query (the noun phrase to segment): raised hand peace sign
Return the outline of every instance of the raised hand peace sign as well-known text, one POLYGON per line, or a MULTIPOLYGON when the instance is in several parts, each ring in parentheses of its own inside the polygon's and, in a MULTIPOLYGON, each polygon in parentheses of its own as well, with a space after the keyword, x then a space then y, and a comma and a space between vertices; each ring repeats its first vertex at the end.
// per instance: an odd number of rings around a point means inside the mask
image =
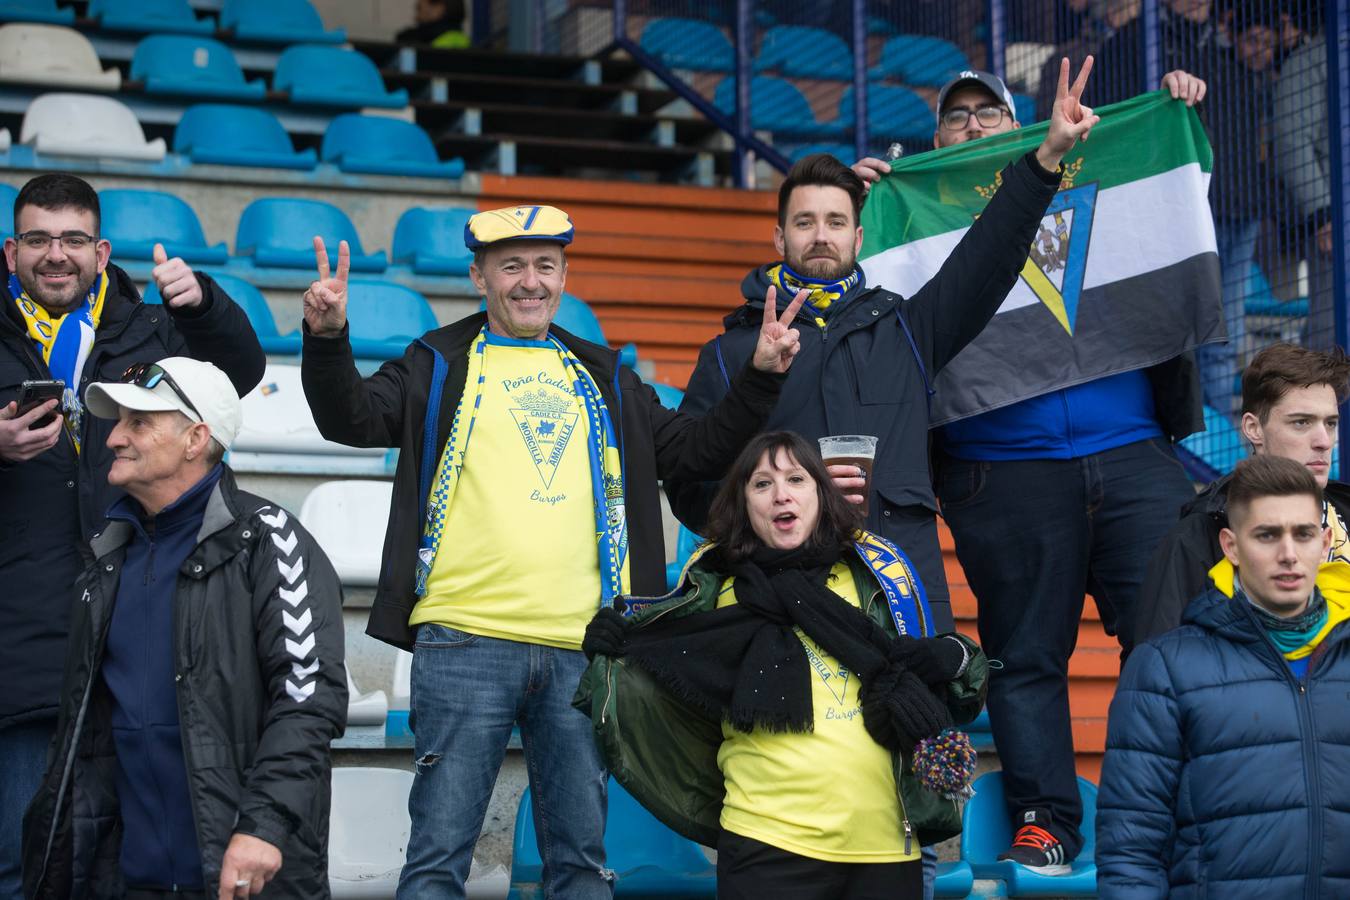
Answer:
POLYGON ((1038 162, 1046 169, 1052 171, 1057 168, 1064 155, 1080 140, 1087 140, 1091 129, 1100 120, 1091 108, 1081 104, 1081 98, 1094 62, 1093 56, 1088 55, 1076 79, 1070 88, 1070 62, 1067 57, 1062 59, 1055 100, 1046 137, 1037 152, 1038 162))
POLYGON ((347 285, 350 260, 349 244, 343 239, 339 244, 336 276, 330 277, 330 264, 324 241, 317 235, 313 240, 316 256, 318 277, 304 294, 303 301, 304 320, 313 334, 320 336, 335 336, 341 333, 346 323, 347 285))
POLYGON ((790 326, 808 296, 806 291, 799 291, 782 315, 778 314, 776 302, 776 287, 770 286, 766 294, 762 327, 752 361, 755 368, 767 372, 786 372, 800 348, 800 332, 790 326))

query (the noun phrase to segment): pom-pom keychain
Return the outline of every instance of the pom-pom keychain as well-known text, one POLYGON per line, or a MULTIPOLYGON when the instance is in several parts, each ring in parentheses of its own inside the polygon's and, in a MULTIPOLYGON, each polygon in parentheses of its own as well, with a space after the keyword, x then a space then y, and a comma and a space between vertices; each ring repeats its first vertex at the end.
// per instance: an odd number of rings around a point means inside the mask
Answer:
POLYGON ((913 755, 913 770, 922 785, 932 791, 950 799, 969 798, 974 794, 971 784, 977 766, 977 754, 968 735, 961 731, 948 728, 936 736, 922 740, 916 745, 913 755))

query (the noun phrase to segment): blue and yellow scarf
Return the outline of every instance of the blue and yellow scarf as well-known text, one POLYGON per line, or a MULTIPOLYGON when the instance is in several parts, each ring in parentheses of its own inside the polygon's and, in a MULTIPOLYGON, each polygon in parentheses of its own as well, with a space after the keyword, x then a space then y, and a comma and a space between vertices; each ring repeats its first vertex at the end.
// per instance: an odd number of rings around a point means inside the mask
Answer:
POLYGON ((862 270, 855 266, 852 272, 843 279, 827 282, 802 276, 788 267, 786 263, 778 263, 768 267, 765 274, 771 283, 778 289, 780 302, 787 303, 801 290, 809 291, 802 309, 813 317, 819 326, 824 326, 831 306, 843 298, 854 288, 862 283, 862 270))
MULTIPOLYGON (((601 605, 610 605, 616 595, 627 592, 629 583, 628 540, 622 461, 612 420, 597 384, 581 362, 551 333, 546 339, 556 348, 586 422, 602 596, 601 605)), ((427 500, 426 520, 417 559, 416 590, 418 597, 426 596, 427 585, 439 547, 483 394, 487 325, 469 347, 467 385, 455 412, 438 471, 427 500)))
POLYGON ((67 429, 78 453, 83 408, 78 391, 80 375, 88 358, 101 317, 109 279, 106 272, 101 272, 80 305, 66 314, 54 317, 25 293, 16 273, 11 274, 8 286, 26 326, 27 332, 39 351, 53 378, 63 380, 66 386, 62 406, 67 429))

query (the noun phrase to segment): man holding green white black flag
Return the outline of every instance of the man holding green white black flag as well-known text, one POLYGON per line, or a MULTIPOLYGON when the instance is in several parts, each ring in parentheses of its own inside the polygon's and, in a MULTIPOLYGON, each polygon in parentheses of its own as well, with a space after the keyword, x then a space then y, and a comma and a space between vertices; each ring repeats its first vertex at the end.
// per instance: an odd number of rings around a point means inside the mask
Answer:
MULTIPOLYGON (((1206 194, 1212 157, 1192 104, 1204 97, 1205 83, 1180 70, 1164 77, 1162 92, 1111 106, 1093 141, 1065 160, 1063 183, 1039 227, 1020 279, 988 328, 937 378, 933 417, 937 429, 937 491, 965 573, 979 602, 979 639, 991 659, 1001 663, 991 677, 988 702, 1015 838, 1004 858, 1049 875, 1066 874, 1082 843, 1066 677, 1086 591, 1094 595, 1105 627, 1127 643, 1133 606, 1151 553, 1193 493, 1170 443, 1203 428, 1199 384, 1190 350, 1222 337, 1219 266, 1206 194)), ((895 174, 878 182, 864 215, 867 240, 862 254, 871 280, 902 292, 924 281, 985 208, 1000 166, 1035 143, 1041 129, 1017 130, 1011 95, 998 77, 967 71, 940 91, 935 146, 949 151, 924 154, 893 166, 866 159, 854 167, 873 182, 884 169, 895 174)))

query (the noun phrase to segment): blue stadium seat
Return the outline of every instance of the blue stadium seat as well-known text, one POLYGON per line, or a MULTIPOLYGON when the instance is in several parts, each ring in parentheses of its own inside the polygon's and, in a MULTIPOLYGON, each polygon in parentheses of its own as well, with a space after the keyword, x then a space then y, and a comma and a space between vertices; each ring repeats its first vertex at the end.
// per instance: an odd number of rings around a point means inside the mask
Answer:
POLYGON ((306 170, 313 170, 317 164, 317 156, 314 150, 295 151, 289 135, 276 117, 266 109, 207 103, 193 105, 185 111, 174 131, 173 152, 185 155, 194 163, 306 170))
POLYGON ((821 28, 799 25, 778 25, 767 30, 763 35, 754 63, 754 71, 776 70, 784 76, 836 80, 851 80, 853 76, 853 52, 841 37, 821 28))
POLYGON ((989 716, 987 710, 982 710, 975 720, 970 723, 963 729, 971 739, 972 744, 977 751, 993 751, 995 748, 989 716))
POLYGON ((13 207, 18 194, 18 188, 5 184, 0 184, 0 238, 11 236, 14 232, 13 207))
POLYGON ((1190 435, 1181 441, 1181 446, 1196 456, 1213 469, 1223 474, 1230 473, 1237 463, 1247 455, 1247 442, 1225 415, 1207 405, 1203 408, 1205 431, 1190 435))
POLYGON ((676 411, 684 399, 684 392, 678 388, 661 382, 650 381, 646 383, 655 391, 663 406, 676 411))
POLYGON ((102 29, 140 33, 180 33, 209 35, 215 32, 215 22, 210 19, 198 19, 186 0, 90 0, 86 16, 98 20, 102 29))
MULTIPOLYGON (((667 580, 667 590, 672 591, 678 587, 680 576, 694 551, 703 542, 703 538, 681 525, 678 530, 675 559, 668 563, 666 568, 667 580)), ((670 405, 665 403, 663 397, 663 405, 670 405)))
POLYGON ((727 73, 732 72, 734 54, 732 44, 721 30, 710 23, 684 18, 661 18, 649 20, 640 37, 640 46, 672 68, 727 73))
MULTIPOLYGON (((878 82, 868 84, 868 129, 871 136, 879 140, 930 140, 936 128, 936 116, 925 99, 907 88, 878 82)), ((854 128, 855 104, 853 87, 849 86, 841 96, 838 123, 844 129, 854 128)))
POLYGON ((961 50, 950 42, 940 38, 922 35, 897 35, 884 42, 879 63, 868 72, 871 79, 894 78, 911 85, 940 87, 963 70, 970 69, 971 65, 961 50))
MULTIPOLYGON (((277 355, 300 355, 302 340, 299 330, 292 330, 289 334, 281 335, 274 317, 261 291, 255 286, 239 277, 224 273, 210 273, 220 286, 246 313, 265 353, 277 355)), ((301 308, 297 305, 297 326, 301 308)))
POLYGON ((934 897, 947 898, 966 898, 971 895, 974 887, 974 876, 970 865, 962 859, 962 861, 939 863, 934 884, 934 897))
POLYGON ((170 257, 179 256, 191 265, 223 265, 229 256, 225 243, 208 246, 201 224, 191 206, 175 195, 157 191, 133 189, 106 189, 99 192, 102 236, 111 242, 114 256, 119 259, 152 260, 154 243, 162 243, 170 257))
POLYGON ((383 281, 349 280, 347 313, 352 354, 358 358, 384 360, 401 356, 409 344, 427 332, 438 328, 439 324, 429 303, 421 294, 409 288, 383 281))
MULTIPOLYGON (((585 340, 604 346, 609 346, 597 317, 588 305, 582 300, 570 294, 564 293, 554 319, 554 323, 571 333, 585 340)), ((629 343, 619 349, 619 364, 633 368, 637 365, 637 352, 635 344, 629 343)))
POLYGON ((1276 297, 1267 277, 1255 260, 1248 261, 1248 270, 1243 297, 1245 315, 1288 317, 1306 317, 1309 313, 1309 302, 1306 297, 1283 301, 1276 297))
POLYGON ((856 157, 855 147, 848 144, 824 143, 800 145, 789 153, 790 162, 796 163, 807 156, 819 153, 826 153, 831 155, 848 166, 856 157))
POLYGON ((242 212, 237 231, 235 245, 236 256, 251 258, 255 265, 314 270, 315 260, 312 238, 316 235, 323 238, 331 263, 335 270, 340 240, 349 241, 351 272, 383 272, 388 265, 384 251, 365 254, 354 224, 340 208, 321 201, 292 198, 266 198, 253 201, 242 212))
POLYGON ((277 61, 273 84, 275 90, 289 92, 291 102, 348 108, 361 107, 402 108, 408 104, 407 90, 387 91, 379 71, 371 60, 356 50, 317 45, 298 45, 285 48, 277 61))
POLYGON ((443 162, 439 160, 435 147, 426 132, 414 123, 386 117, 348 113, 337 116, 329 125, 322 140, 321 157, 325 162, 336 163, 343 172, 444 178, 459 178, 464 172, 464 160, 457 158, 443 162))
MULTIPOLYGON (((818 121, 804 95, 791 83, 772 76, 754 75, 751 82, 751 125, 753 129, 773 131, 776 138, 789 139, 794 136, 808 139, 841 137, 843 130, 837 122, 823 123, 818 121)), ((714 93, 714 104, 729 115, 734 115, 735 99, 735 79, 729 76, 719 83, 714 93)))
MULTIPOLYGON (((274 317, 261 291, 255 286, 241 278, 226 273, 213 271, 208 273, 217 283, 245 312, 265 354, 296 356, 301 352, 302 338, 298 329, 286 335, 280 334, 274 317)), ((143 295, 144 302, 150 304, 162 304, 162 298, 154 281, 149 281, 143 295)))
MULTIPOLYGON (((699 845, 680 836, 657 820, 611 778, 608 785, 608 812, 605 835, 606 865, 616 873, 615 898, 709 898, 716 897, 716 866, 709 861, 699 845)), ((523 900, 528 897, 542 896, 542 860, 538 851, 531 791, 527 788, 522 796, 515 820, 509 900, 523 900)))
POLYGON ((1014 114, 1019 123, 1024 126, 1037 122, 1036 99, 1026 94, 1014 93, 1013 98, 1015 107, 1014 114))
POLYGON ((1012 830, 1005 803, 1001 772, 988 772, 974 782, 974 796, 965 806, 961 839, 962 859, 969 864, 975 878, 1000 880, 1006 883, 1008 897, 1051 897, 1064 898, 1096 896, 1095 827, 1097 792, 1095 785, 1080 777, 1078 781, 1083 810, 1081 829, 1084 840, 1083 849, 1071 865, 1071 873, 1064 876, 1044 876, 1014 863, 996 858, 1011 846, 1012 830))
POLYGON ((181 35, 154 35, 144 39, 137 45, 131 63, 130 76, 132 80, 143 80, 148 93, 223 99, 262 100, 266 93, 265 84, 260 80, 247 82, 231 50, 213 38, 181 35))
POLYGON ((466 208, 434 208, 414 207, 407 210, 398 220, 393 237, 392 259, 395 264, 407 265, 417 274, 440 276, 460 276, 467 275, 473 254, 464 246, 463 229, 475 210, 466 208))
POLYGON ((72 24, 75 19, 74 9, 67 7, 58 7, 55 0, 0 0, 0 22, 37 22, 53 24, 72 24))
POLYGON ((308 0, 224 0, 220 16, 220 28, 232 31, 235 39, 283 44, 305 43, 339 44, 345 42, 346 36, 344 29, 327 30, 320 16, 308 0))

